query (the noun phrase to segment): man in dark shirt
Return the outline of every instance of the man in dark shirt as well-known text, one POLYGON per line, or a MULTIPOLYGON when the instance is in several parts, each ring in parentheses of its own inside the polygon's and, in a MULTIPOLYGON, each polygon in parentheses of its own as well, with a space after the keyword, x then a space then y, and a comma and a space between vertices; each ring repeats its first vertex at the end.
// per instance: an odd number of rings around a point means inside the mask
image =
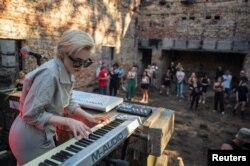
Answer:
POLYGON ((238 84, 243 83, 241 82, 245 82, 248 83, 248 79, 244 70, 241 70, 240 73, 240 77, 238 81, 238 84))
POLYGON ((250 140, 250 129, 248 128, 241 128, 238 132, 235 137, 236 138, 232 140, 227 142, 227 143, 222 144, 221 149, 222 150, 247 150, 249 148, 250 140))
POLYGON ((234 108, 233 113, 235 116, 236 112, 236 111, 239 105, 241 105, 241 117, 244 118, 244 112, 246 103, 249 101, 248 92, 247 82, 243 81, 240 81, 240 82, 237 88, 236 89, 236 102, 237 102, 234 108))

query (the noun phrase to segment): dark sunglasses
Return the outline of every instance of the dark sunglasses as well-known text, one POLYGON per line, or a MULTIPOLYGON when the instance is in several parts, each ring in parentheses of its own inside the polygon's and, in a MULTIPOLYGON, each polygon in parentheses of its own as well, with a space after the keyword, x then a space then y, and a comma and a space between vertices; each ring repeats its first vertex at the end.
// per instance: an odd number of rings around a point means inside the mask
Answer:
POLYGON ((83 66, 85 68, 89 67, 93 62, 91 58, 85 59, 86 60, 78 58, 72 58, 70 55, 69 58, 72 62, 73 60, 73 67, 75 68, 79 68, 83 66))

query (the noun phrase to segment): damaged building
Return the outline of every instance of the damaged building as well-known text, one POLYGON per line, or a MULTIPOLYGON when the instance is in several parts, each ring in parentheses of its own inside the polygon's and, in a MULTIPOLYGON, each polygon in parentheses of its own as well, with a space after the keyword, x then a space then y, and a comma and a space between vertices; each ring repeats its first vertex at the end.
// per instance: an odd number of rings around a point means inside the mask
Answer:
POLYGON ((250 47, 249 43, 250 35, 250 21, 249 16, 250 12, 250 2, 246 0, 162 0, 157 1, 151 0, 143 0, 140 5, 140 10, 136 34, 138 39, 138 51, 137 58, 143 68, 149 63, 155 63, 159 65, 160 69, 159 74, 165 71, 172 61, 176 63, 181 62, 186 73, 198 72, 202 66, 208 73, 209 77, 214 79, 216 70, 219 65, 225 70, 230 70, 233 75, 239 75, 239 70, 244 69, 250 72, 249 55, 250 47))
MULTIPOLYGON (((56 54, 56 47, 57 41, 64 31, 71 29, 80 29, 89 33, 94 39, 96 45, 92 54, 94 59, 97 61, 101 59, 109 65, 117 61, 127 64, 131 64, 134 59, 135 48, 134 17, 136 9, 139 4, 139 0, 124 1, 114 0, 69 0, 62 1, 54 0, 46 0, 42 1, 30 0, 19 0, 15 1, 3 0, 0 3, 0 74, 1 86, 9 86, 16 78, 20 70, 28 72, 37 67, 36 59, 31 56, 20 56, 19 50, 23 47, 27 47, 31 51, 42 55, 49 59, 53 58, 56 54)), ((78 77, 76 87, 86 88, 92 85, 93 80, 96 80, 94 72, 97 64, 90 66, 83 74, 78 77)))
MULTIPOLYGON (((91 1, 85 0, 62 1, 52 0, 37 1, 33 0, 21 0, 15 1, 1 0, 0 5, 0 68, 1 86, 9 86, 17 76, 18 71, 23 70, 27 73, 37 67, 35 58, 31 56, 24 57, 20 55, 19 50, 23 47, 27 47, 31 50, 37 53, 42 54, 49 59, 56 55, 56 43, 58 39, 65 30, 73 28, 81 29, 91 34, 95 40, 96 46, 92 53, 96 61, 101 59, 109 65, 118 61, 123 63, 126 69, 134 62, 138 63, 140 74, 147 64, 156 63, 159 67, 157 75, 160 77, 169 65, 171 61, 184 63, 184 68, 187 73, 198 71, 200 66, 204 66, 205 70, 209 71, 209 77, 214 77, 215 69, 220 65, 225 69, 230 69, 233 75, 237 75, 241 69, 245 69, 249 74, 250 70, 249 58, 250 45, 249 41, 250 37, 250 21, 249 17, 250 9, 250 2, 247 0, 121 0, 95 0, 91 1)), ((92 85, 94 80, 96 80, 94 72, 97 64, 95 64, 78 77, 76 87, 81 87, 86 88, 92 85)))

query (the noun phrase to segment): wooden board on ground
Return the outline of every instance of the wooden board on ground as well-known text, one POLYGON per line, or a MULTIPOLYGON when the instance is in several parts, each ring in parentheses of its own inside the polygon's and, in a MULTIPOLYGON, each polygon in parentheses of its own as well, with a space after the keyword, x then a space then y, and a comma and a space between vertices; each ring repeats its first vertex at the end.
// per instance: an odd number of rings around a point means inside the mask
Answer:
POLYGON ((174 131, 174 111, 166 109, 162 111, 160 116, 157 121, 150 125, 148 132, 149 138, 149 154, 156 156, 160 156, 167 145, 174 131))
POLYGON ((130 138, 129 142, 129 148, 137 151, 141 153, 145 153, 156 156, 161 156, 162 153, 166 147, 173 133, 174 129, 174 111, 163 108, 158 108, 156 109, 155 109, 153 114, 151 115, 152 117, 147 118, 143 125, 139 127, 138 128, 130 138))
POLYGON ((146 119, 146 120, 143 124, 143 126, 148 128, 149 127, 154 123, 155 123, 156 120, 158 120, 162 112, 162 111, 166 110, 163 108, 159 108, 155 110, 154 110, 152 114, 151 116, 150 114, 150 117, 146 119))

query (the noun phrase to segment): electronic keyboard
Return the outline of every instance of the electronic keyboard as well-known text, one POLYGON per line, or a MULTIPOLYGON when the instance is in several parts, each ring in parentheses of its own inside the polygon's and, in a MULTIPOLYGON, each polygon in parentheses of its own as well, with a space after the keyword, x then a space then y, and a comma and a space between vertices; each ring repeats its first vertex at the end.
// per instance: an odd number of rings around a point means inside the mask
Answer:
POLYGON ((92 133, 90 134, 88 139, 84 138, 80 140, 73 138, 66 142, 51 150, 39 157, 31 161, 23 166, 58 166, 56 165, 65 166, 69 166, 84 165, 89 166, 98 163, 101 159, 107 155, 128 137, 129 137, 138 126, 141 125, 141 119, 137 116, 119 116, 119 115, 112 118, 113 119, 110 123, 106 125, 100 124, 91 129, 92 133))
POLYGON ((84 92, 80 91, 73 90, 72 93, 72 98, 74 102, 78 103, 81 107, 96 110, 106 112, 108 112, 120 104, 123 103, 123 98, 111 96, 97 94, 84 92))
POLYGON ((123 103, 119 105, 116 110, 119 112, 123 112, 124 113, 136 115, 140 116, 145 117, 149 116, 152 112, 152 109, 149 107, 144 106, 146 105, 142 105, 127 103, 123 103))

